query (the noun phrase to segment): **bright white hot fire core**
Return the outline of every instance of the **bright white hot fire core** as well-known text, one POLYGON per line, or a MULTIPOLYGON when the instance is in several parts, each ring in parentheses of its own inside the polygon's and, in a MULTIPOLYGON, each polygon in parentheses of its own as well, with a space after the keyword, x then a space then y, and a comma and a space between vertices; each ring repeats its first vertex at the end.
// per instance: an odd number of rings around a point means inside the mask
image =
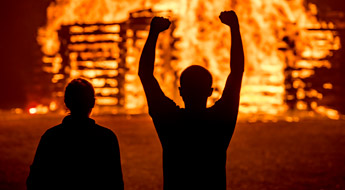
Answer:
MULTIPOLYGON (((332 24, 321 23, 316 19, 317 9, 313 4, 305 6, 304 0, 223 0, 129 0, 125 1, 115 0, 58 0, 49 6, 47 13, 47 22, 45 26, 39 29, 37 40, 41 46, 44 54, 54 58, 50 60, 52 67, 46 71, 54 74, 61 66, 61 57, 59 53, 60 43, 57 32, 62 25, 121 22, 127 19, 130 12, 146 9, 172 11, 173 18, 177 21, 173 36, 180 39, 176 44, 178 51, 174 52, 178 58, 171 64, 178 75, 187 67, 192 64, 201 65, 209 69, 213 76, 214 82, 213 86, 215 90, 208 104, 213 104, 220 96, 230 70, 229 66, 230 54, 230 30, 217 19, 221 11, 228 10, 235 10, 239 17, 241 33, 243 38, 245 53, 245 72, 241 94, 240 113, 251 113, 276 114, 286 111, 286 89, 284 69, 288 66, 303 68, 291 74, 296 78, 301 78, 313 75, 313 68, 320 67, 332 67, 328 61, 318 61, 330 54, 331 50, 339 49, 339 39, 329 30, 315 31, 307 30, 313 28, 333 28, 332 24), (293 47, 289 47, 288 43, 284 42, 284 38, 294 43, 293 47)), ((311 92, 303 90, 303 82, 298 81, 291 86, 298 89, 296 109, 307 109, 303 97, 308 96, 323 97, 316 91, 311 92)), ((136 110, 145 110, 135 106, 142 107, 146 103, 142 92, 135 97, 126 102, 125 108, 136 110)), ((136 71, 140 54, 137 51, 134 62, 130 67, 136 71)), ((139 83, 132 83, 139 85, 130 87, 143 90, 139 83)), ((180 99, 176 97, 170 97, 177 102, 181 103, 180 99)), ((318 110, 318 105, 314 102, 313 109, 318 110)), ((53 82, 61 76, 57 75, 53 77, 53 82)), ((100 81, 94 80, 94 85, 98 85, 100 81)), ((165 92, 169 96, 172 92, 165 92)), ((328 110, 323 108, 324 113, 328 110)), ((154 72, 165 72, 160 70, 154 72)), ((140 80, 136 78, 130 80, 140 80)), ((78 76, 78 71, 77 74, 71 76, 78 76)))

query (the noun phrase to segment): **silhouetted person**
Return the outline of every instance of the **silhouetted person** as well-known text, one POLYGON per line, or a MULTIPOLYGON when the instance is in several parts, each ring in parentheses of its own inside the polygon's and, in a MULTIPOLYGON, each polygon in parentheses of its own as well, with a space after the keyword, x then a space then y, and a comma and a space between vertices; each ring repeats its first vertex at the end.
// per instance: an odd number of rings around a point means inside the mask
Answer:
POLYGON ((65 104, 70 111, 70 115, 66 116, 63 120, 61 124, 47 130, 42 137, 38 146, 34 160, 30 168, 30 173, 27 182, 27 189, 30 190, 40 189, 44 190, 59 189, 95 189, 99 190, 106 189, 120 190, 124 189, 118 141, 116 135, 110 130, 95 124, 95 120, 88 118, 95 103, 94 90, 92 85, 87 81, 83 79, 74 79, 67 86, 65 92, 65 104))
POLYGON ((193 65, 183 71, 180 78, 180 94, 183 99, 185 105, 185 109, 178 107, 172 100, 165 96, 153 74, 155 57, 155 47, 159 33, 169 28, 170 24, 170 20, 160 17, 156 17, 152 19, 151 26, 148 38, 142 53, 139 65, 139 74, 147 99, 149 109, 149 113, 152 118, 163 149, 163 164, 164 186, 164 190, 191 189, 208 189, 212 190, 221 189, 226 189, 226 152, 236 125, 239 103, 241 83, 244 70, 244 56, 238 21, 236 14, 232 11, 228 11, 220 13, 220 20, 231 28, 231 59, 230 61, 231 73, 228 77, 222 96, 212 107, 206 109, 206 103, 208 98, 212 93, 212 77, 208 70, 200 66, 193 65))

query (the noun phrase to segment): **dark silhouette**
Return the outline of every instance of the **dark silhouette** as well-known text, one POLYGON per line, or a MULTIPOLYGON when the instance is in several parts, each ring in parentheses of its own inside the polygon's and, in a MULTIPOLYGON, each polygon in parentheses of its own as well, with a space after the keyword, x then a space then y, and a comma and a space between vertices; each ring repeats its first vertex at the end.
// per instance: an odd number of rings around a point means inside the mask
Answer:
POLYGON ((239 103, 241 83, 244 70, 244 56, 238 21, 236 14, 232 11, 227 11, 220 14, 220 21, 231 27, 231 59, 230 61, 231 73, 228 77, 222 96, 212 107, 206 108, 207 99, 212 93, 212 76, 207 70, 200 66, 193 65, 184 70, 180 78, 180 92, 185 104, 185 109, 179 108, 172 100, 165 96, 153 74, 155 57, 155 48, 159 33, 169 28, 170 24, 170 20, 160 17, 152 18, 150 32, 142 53, 139 66, 139 74, 147 99, 149 109, 149 113, 152 118, 163 149, 163 164, 164 186, 164 190, 177 189, 226 189, 226 152, 236 125, 239 103))
POLYGON ((74 79, 67 85, 65 93, 65 103, 71 114, 65 117, 61 124, 47 130, 42 137, 38 146, 34 160, 30 168, 30 173, 27 182, 27 190, 38 189, 95 189, 99 190, 104 189, 124 189, 120 157, 119 147, 116 135, 110 130, 95 124, 95 120, 88 118, 95 103, 94 92, 93 86, 84 79, 74 79))

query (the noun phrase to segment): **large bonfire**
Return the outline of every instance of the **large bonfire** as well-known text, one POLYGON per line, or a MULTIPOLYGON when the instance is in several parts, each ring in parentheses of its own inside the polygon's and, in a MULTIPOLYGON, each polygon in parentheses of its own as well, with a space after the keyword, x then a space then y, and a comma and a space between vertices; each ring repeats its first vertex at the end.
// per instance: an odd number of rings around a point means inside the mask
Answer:
MULTIPOLYGON (((330 54, 330 50, 339 48, 339 43, 330 30, 309 32, 309 28, 333 28, 331 24, 321 23, 316 19, 317 9, 313 4, 306 6, 304 0, 244 0, 240 1, 234 0, 131 0, 124 1, 114 0, 57 0, 49 6, 47 13, 47 24, 39 29, 37 39, 45 55, 56 56, 53 67, 58 68, 61 61, 58 55, 60 44, 57 32, 62 25, 75 24, 110 23, 123 21, 127 19, 130 12, 146 9, 172 11, 173 18, 177 20, 177 27, 173 35, 180 39, 177 45, 179 58, 173 66, 178 74, 189 65, 196 64, 204 66, 210 70, 214 78, 214 86, 215 90, 209 103, 212 104, 220 95, 229 72, 230 48, 230 36, 229 29, 220 23, 218 17, 220 12, 226 10, 234 10, 238 13, 246 57, 245 74, 241 96, 240 113, 252 113, 277 114, 286 111, 285 76, 284 71, 287 66, 296 65, 306 69, 297 71, 291 75, 302 78, 313 75, 312 69, 318 67, 328 67, 332 65, 327 61, 318 61, 330 54), (293 49, 294 53, 280 50, 288 45, 284 39, 294 43, 293 49), (321 39, 323 47, 329 48, 320 48, 320 40, 316 39, 321 39)), ((323 97, 316 91, 303 91, 303 82, 297 80, 292 86, 297 89, 297 99, 307 96, 323 97)), ((334 118, 338 117, 337 112, 321 107, 314 103, 311 107, 320 112, 324 112, 334 118)), ((302 101, 297 101, 297 109, 306 109, 306 103, 302 101)), ((141 97, 135 101, 144 101, 141 97)))

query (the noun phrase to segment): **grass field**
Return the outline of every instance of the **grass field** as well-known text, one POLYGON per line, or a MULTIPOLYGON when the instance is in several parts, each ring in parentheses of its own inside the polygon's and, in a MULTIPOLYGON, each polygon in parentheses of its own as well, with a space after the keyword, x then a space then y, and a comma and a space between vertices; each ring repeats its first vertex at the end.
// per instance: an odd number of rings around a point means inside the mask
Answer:
MULTIPOLYGON (((275 123, 249 123, 243 120, 239 121, 228 150, 227 169, 227 181, 228 189, 250 189, 254 190, 269 189, 313 189, 317 190, 324 189, 345 189, 345 120, 336 121, 323 118, 303 119, 297 123, 289 123, 281 120, 275 123)), ((98 124, 108 127, 117 134, 120 144, 122 164, 125 184, 125 188, 129 190, 145 190, 162 189, 162 173, 161 148, 151 120, 148 116, 100 116, 94 118, 98 124)), ((20 190, 25 189, 25 181, 29 171, 29 167, 33 159, 35 151, 41 135, 49 128, 61 122, 63 116, 27 116, 0 116, 0 190, 20 190)))

